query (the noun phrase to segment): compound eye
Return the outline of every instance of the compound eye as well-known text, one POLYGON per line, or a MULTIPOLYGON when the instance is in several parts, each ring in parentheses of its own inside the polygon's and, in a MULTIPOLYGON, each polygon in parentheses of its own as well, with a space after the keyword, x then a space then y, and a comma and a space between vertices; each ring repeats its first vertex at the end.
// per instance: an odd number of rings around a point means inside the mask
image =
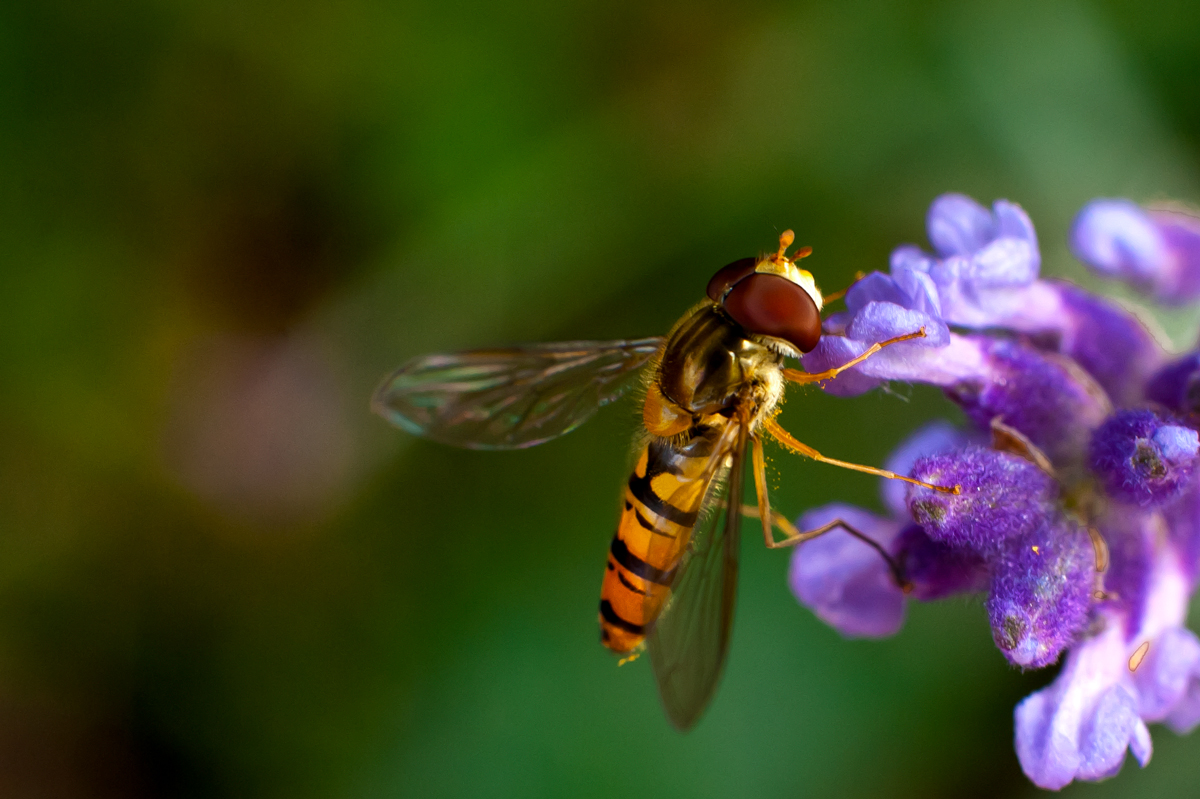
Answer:
POLYGON ((757 258, 749 257, 740 259, 729 264, 722 268, 710 279, 706 292, 709 298, 715 302, 720 302, 726 291, 747 276, 754 273, 757 262, 757 258))
POLYGON ((749 333, 776 337, 788 342, 802 353, 814 349, 821 336, 821 323, 820 314, 813 300, 803 288, 780 276, 768 274, 753 274, 737 282, 725 297, 724 310, 749 333))

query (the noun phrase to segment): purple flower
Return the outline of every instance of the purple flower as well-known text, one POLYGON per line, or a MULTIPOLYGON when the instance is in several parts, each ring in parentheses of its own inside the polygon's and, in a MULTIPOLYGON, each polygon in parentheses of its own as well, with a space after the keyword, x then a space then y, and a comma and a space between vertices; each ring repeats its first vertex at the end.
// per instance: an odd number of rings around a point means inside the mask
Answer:
POLYGON ((991 580, 987 559, 977 551, 966 547, 957 547, 931 539, 919 525, 909 523, 895 540, 892 549, 912 587, 909 596, 914 599, 925 601, 966 593, 977 593, 987 590, 991 580))
POLYGON ((1048 687, 1025 698, 1015 709, 1015 743, 1021 767, 1030 780, 1041 787, 1056 790, 1076 779, 1096 781, 1111 777, 1121 768, 1127 749, 1131 749, 1141 765, 1146 766, 1153 752, 1149 731, 1139 714, 1136 694, 1122 672, 1131 652, 1115 631, 1106 631, 1089 639, 1070 654, 1058 678, 1048 687))
POLYGON ((1146 398, 1163 406, 1168 410, 1179 414, 1192 415, 1200 413, 1200 352, 1193 352, 1168 364, 1150 378, 1145 390, 1146 398))
POLYGON ((1057 511, 1058 487, 1054 480, 1031 463, 1015 455, 979 447, 971 447, 924 458, 916 462, 910 473, 913 478, 937 485, 961 485, 961 494, 948 494, 917 486, 908 486, 908 508, 914 521, 924 529, 931 539, 954 546, 964 546, 981 552, 993 550, 1010 539, 1026 535, 1040 529, 1057 511))
POLYGON ((948 546, 947 558, 963 552, 976 555, 990 575, 991 584, 986 605, 996 644, 1013 664, 1034 669, 1054 662, 1085 626, 1091 601, 1094 554, 1088 535, 1060 511, 1058 483, 1032 463, 1013 454, 973 447, 924 458, 916 463, 910 475, 918 479, 942 485, 960 484, 963 492, 954 496, 910 485, 908 503, 912 517, 932 541, 948 546))
POLYGON ((1200 218, 1179 210, 1147 210, 1126 199, 1099 199, 1091 202, 1080 211, 1072 225, 1070 243, 1073 254, 1096 272, 1107 277, 1121 279, 1165 303, 1184 303, 1200 296, 1200 218))
POLYGON ((1038 280, 1040 256, 1033 227, 1021 207, 1003 200, 996 201, 991 212, 964 195, 946 194, 934 201, 927 218, 928 235, 936 253, 930 255, 911 245, 900 246, 891 254, 890 274, 872 273, 851 288, 846 297, 847 311, 830 316, 825 325, 826 336, 802 359, 805 369, 814 373, 842 364, 866 350, 871 344, 925 327, 927 338, 891 347, 828 383, 825 390, 844 397, 862 393, 887 380, 930 381, 942 386, 972 370, 972 360, 980 355, 953 333, 946 337, 947 325, 976 329, 1006 328, 1026 336, 1042 350, 1066 355, 1083 368, 1110 398, 1123 404, 1141 399, 1133 394, 1164 359, 1162 350, 1140 322, 1128 312, 1064 282, 1038 280))
POLYGON ((991 562, 992 582, 986 605, 995 643, 1012 664, 1026 668, 1039 668, 1057 662, 1064 649, 1078 639, 1086 627, 1092 600, 1095 565, 1094 551, 1088 534, 1069 518, 1058 514, 1047 526, 1005 542, 991 562))
MULTIPOLYGON (((946 422, 940 420, 929 424, 915 432, 911 437, 899 445, 884 464, 884 469, 900 474, 909 474, 916 461, 921 458, 962 448, 974 443, 974 438, 962 430, 946 422)), ((885 479, 881 484, 881 499, 893 517, 899 518, 907 516, 907 483, 885 479)))
POLYGON ((1190 731, 1200 719, 1200 640, 1182 625, 1190 589, 1172 547, 1156 546, 1152 536, 1143 536, 1150 557, 1145 566, 1146 595, 1137 610, 1104 603, 1097 611, 1096 624, 1099 630, 1072 649, 1061 672, 1051 685, 1029 696, 1016 708, 1016 746, 1021 766, 1030 779, 1043 788, 1059 789, 1074 779, 1099 780, 1113 775, 1121 768, 1127 748, 1144 767, 1153 752, 1147 723, 1165 722, 1179 733, 1190 731))
POLYGON ((1128 410, 1116 413, 1094 432, 1089 449, 1089 466, 1102 482, 1109 496, 1119 501, 1143 506, 1160 505, 1180 494, 1189 480, 1200 443, 1200 438, 1193 429, 1165 422, 1152 412, 1145 410, 1128 410))
MULTIPOLYGON (((813 609, 817 616, 847 637, 883 637, 894 634, 902 626, 904 615, 904 598, 885 561, 867 544, 840 529, 798 546, 790 564, 789 585, 802 603, 813 609)), ((879 517, 852 506, 834 503, 806 513, 797 521, 801 529, 813 529, 840 518, 885 547, 889 547, 903 526, 903 522, 879 517)))
MULTIPOLYGON (((1054 682, 1023 700, 1015 711, 1016 747, 1023 770, 1036 785, 1057 790, 1075 779, 1099 780, 1117 773, 1128 751, 1144 766, 1152 754, 1149 724, 1162 722, 1182 734, 1200 724, 1200 639, 1183 626, 1190 594, 1200 579, 1200 479, 1193 472, 1200 445, 1200 353, 1167 364, 1166 354, 1135 317, 1114 304, 1068 283, 1039 280, 1037 240, 1026 214, 1014 204, 998 200, 990 211, 962 195, 943 195, 933 205, 926 220, 932 255, 908 245, 893 251, 889 274, 874 273, 848 292, 846 312, 829 317, 821 344, 802 361, 809 372, 833 367, 863 353, 871 344, 925 327, 927 338, 890 346, 824 386, 831 394, 858 394, 891 379, 936 384, 962 409, 977 433, 937 425, 900 446, 888 464, 893 471, 939 485, 960 484, 958 495, 884 481, 888 519, 840 504, 811 511, 800 520, 808 528, 840 516, 881 543, 903 574, 907 596, 878 552, 844 533, 832 533, 796 548, 789 581, 797 598, 846 635, 882 636, 900 629, 907 599, 926 601, 963 593, 983 593, 995 644, 1008 661, 1022 668, 1040 668, 1066 657, 1054 682), (979 445, 994 434, 994 449, 979 445)), ((1200 222, 1184 214, 1144 211, 1128 203, 1098 200, 1081 212, 1071 233, 1072 249, 1095 268, 1126 279, 1172 301, 1200 295, 1200 222)))

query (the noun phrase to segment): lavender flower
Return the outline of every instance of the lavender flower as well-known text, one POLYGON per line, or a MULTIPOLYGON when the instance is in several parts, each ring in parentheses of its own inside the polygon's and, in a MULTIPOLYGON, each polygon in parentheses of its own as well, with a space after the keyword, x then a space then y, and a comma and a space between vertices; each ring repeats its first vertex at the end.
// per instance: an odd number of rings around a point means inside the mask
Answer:
POLYGON ((1025 536, 1040 528, 1056 509, 1058 487, 1052 479, 1032 464, 1015 455, 979 447, 972 447, 921 459, 915 464, 910 474, 917 479, 938 485, 961 485, 961 494, 946 494, 915 486, 910 488, 907 505, 914 521, 924 529, 931 539, 954 546, 964 546, 979 551, 989 551, 1012 539, 1025 536))
POLYGON ((1032 225, 1019 205, 997 200, 991 213, 965 196, 949 194, 933 202, 926 223, 935 254, 929 255, 912 245, 902 245, 892 253, 889 274, 873 273, 853 287, 846 295, 847 312, 830 316, 825 325, 826 336, 803 359, 806 370, 819 371, 848 361, 874 343, 926 326, 927 338, 891 347, 827 384, 826 391, 845 397, 862 393, 889 379, 929 382, 941 385, 972 375, 982 352, 958 334, 950 333, 948 346, 943 332, 950 325, 977 330, 1005 328, 1037 342, 1041 350, 1063 354, 1079 365, 1112 401, 1123 404, 1141 400, 1140 389, 1148 377, 1162 365, 1165 354, 1136 317, 1066 282, 1038 280, 1040 257, 1032 225))
POLYGON ((1146 210, 1125 199, 1098 199, 1085 206, 1076 217, 1070 235, 1070 246, 1076 256, 1100 275, 1123 280, 1167 304, 1178 304, 1200 297, 1200 218, 1179 210, 1146 210))
POLYGON ((1113 415, 1092 436, 1088 464, 1101 480, 1108 495, 1118 501, 1146 506, 1159 505, 1181 493, 1192 474, 1192 468, 1200 443, 1196 429, 1166 423, 1150 410, 1126 410, 1113 415))
MULTIPOLYGON (((870 275, 846 294, 847 311, 829 318, 821 344, 803 359, 811 372, 843 363, 879 341, 925 327, 928 337, 889 347, 825 385, 832 394, 858 394, 891 379, 940 385, 979 432, 962 433, 943 425, 921 432, 895 452, 889 468, 929 482, 961 484, 958 496, 888 482, 883 488, 889 518, 840 504, 812 510, 798 521, 805 530, 840 516, 878 540, 898 563, 908 583, 907 595, 891 580, 888 566, 866 545, 839 532, 805 543, 794 554, 789 580, 796 597, 846 636, 884 636, 900 629, 908 599, 924 601, 962 593, 983 593, 994 642, 1011 664, 1036 669, 1066 658, 1056 681, 1022 701, 1015 711, 1016 748, 1024 772, 1039 786, 1057 789, 1076 779, 1097 780, 1116 774, 1129 750, 1144 767, 1153 752, 1148 724, 1164 723, 1181 734, 1200 724, 1200 639, 1183 626, 1188 601, 1200 575, 1200 482, 1193 470, 1200 450, 1200 351, 1172 362, 1136 318, 1114 304, 1067 283, 1040 280, 1036 234, 1022 209, 1000 200, 989 210, 960 194, 935 200, 926 219, 932 255, 908 245, 893 252, 889 272, 870 275), (978 443, 997 431, 994 450, 978 443)), ((1128 280, 1170 303, 1200 296, 1200 228, 1189 216, 1143 211, 1129 203, 1097 201, 1081 211, 1071 233, 1072 248, 1094 268, 1128 280)))

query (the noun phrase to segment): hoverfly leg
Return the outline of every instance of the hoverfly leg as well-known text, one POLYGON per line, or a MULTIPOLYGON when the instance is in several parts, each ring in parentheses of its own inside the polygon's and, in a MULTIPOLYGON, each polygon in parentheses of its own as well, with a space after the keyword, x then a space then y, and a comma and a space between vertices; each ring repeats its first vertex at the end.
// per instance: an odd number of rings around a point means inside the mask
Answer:
MULTIPOLYGON (((863 542, 875 550, 886 563, 898 587, 907 594, 911 590, 912 586, 905 576, 902 565, 878 542, 850 525, 842 519, 837 519, 812 530, 801 532, 780 513, 771 510, 771 521, 786 535, 782 540, 776 541, 770 531, 766 533, 766 547, 773 549, 791 547, 821 536, 836 529, 841 529, 863 542)), ((759 517, 761 513, 757 507, 743 505, 742 514, 753 517, 759 517)))
POLYGON ((784 429, 772 418, 763 422, 763 427, 781 444, 796 453, 814 460, 848 469, 906 482, 945 493, 961 494, 961 485, 947 486, 940 486, 921 481, 890 471, 871 466, 847 462, 827 457, 811 447, 800 442, 784 429))
POLYGON ((754 478, 758 503, 756 515, 762 520, 764 539, 768 548, 775 548, 772 530, 772 513, 769 502, 766 476, 764 451, 761 436, 756 435, 752 437, 753 445, 752 458, 753 464, 754 478))
POLYGON ((842 365, 822 372, 814 373, 808 373, 800 370, 785 368, 782 373, 786 379, 797 384, 807 384, 815 382, 820 382, 834 378, 843 371, 861 363, 885 347, 894 344, 919 338, 924 338, 926 335, 924 326, 917 331, 872 344, 864 353, 842 365))

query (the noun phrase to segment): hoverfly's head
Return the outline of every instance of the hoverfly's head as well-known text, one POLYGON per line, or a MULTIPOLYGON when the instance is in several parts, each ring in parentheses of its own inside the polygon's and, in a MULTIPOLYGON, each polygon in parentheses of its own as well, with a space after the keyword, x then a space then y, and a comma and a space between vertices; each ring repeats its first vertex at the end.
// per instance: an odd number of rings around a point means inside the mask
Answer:
POLYGON ((713 276, 707 287, 707 295, 749 333, 780 339, 801 352, 809 352, 815 347, 821 336, 821 311, 823 299, 811 273, 796 266, 796 262, 811 253, 811 247, 802 247, 790 258, 784 253, 794 240, 793 231, 787 230, 780 235, 780 245, 777 253, 757 258, 744 258, 726 265, 713 276))

